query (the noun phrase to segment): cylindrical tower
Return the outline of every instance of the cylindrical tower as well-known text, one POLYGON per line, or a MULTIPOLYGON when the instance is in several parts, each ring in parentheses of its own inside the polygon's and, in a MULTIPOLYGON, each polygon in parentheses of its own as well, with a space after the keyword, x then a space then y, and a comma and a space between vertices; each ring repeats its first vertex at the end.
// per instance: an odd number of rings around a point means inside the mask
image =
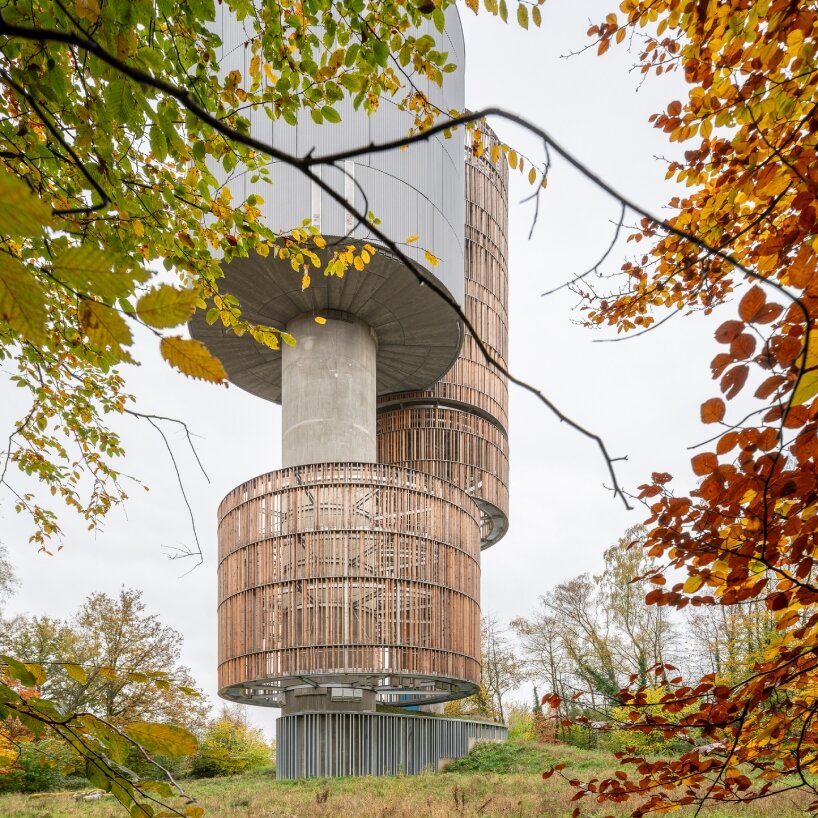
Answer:
MULTIPOLYGON (((508 525, 508 381, 494 368, 489 366, 471 334, 467 332, 461 352, 452 368, 430 390, 401 392, 380 396, 378 418, 378 461, 424 471, 455 483, 471 494, 481 509, 482 548, 495 544, 506 532, 508 525)), ((497 362, 507 366, 508 348, 507 196, 508 168, 504 162, 498 165, 490 161, 491 148, 497 141, 492 131, 484 126, 482 155, 467 149, 465 198, 466 204, 465 241, 465 314, 497 362)))
MULTIPOLYGON (((448 290, 501 361, 506 361, 505 176, 484 159, 464 161, 462 132, 401 151, 368 154, 321 173, 351 206, 377 214, 384 232, 398 240, 415 233, 421 240, 405 247, 414 271, 396 258, 340 205, 292 168, 279 163, 271 168, 272 187, 261 190, 267 224, 284 231, 310 219, 328 242, 318 255, 327 262, 335 242, 376 247, 363 270, 351 269, 342 277, 315 277, 307 290, 288 260, 253 255, 224 262, 222 290, 236 294, 248 321, 288 330, 298 343, 274 351, 195 316, 190 331, 220 358, 232 382, 262 398, 282 404, 282 467, 232 489, 219 507, 219 695, 236 702, 283 707, 279 775, 338 774, 397 769, 397 746, 377 748, 387 762, 369 765, 375 749, 362 746, 369 728, 348 719, 373 713, 379 705, 419 706, 468 695, 480 684, 480 548, 503 534, 507 517, 506 383, 485 365, 454 310, 431 289, 420 285, 414 272, 448 290), (306 756, 292 742, 313 734, 306 756), (429 267, 426 249, 440 260, 429 267), (355 749, 347 748, 345 737, 354 736, 355 749)), ((298 155, 334 151, 406 135, 412 123, 410 115, 386 104, 370 117, 341 103, 342 125, 318 126, 308 120, 293 128, 252 113, 253 135, 298 155)), ((445 76, 442 89, 416 77, 412 79, 442 110, 463 109, 463 43, 459 17, 449 8, 445 36, 458 70, 445 76)), ((219 24, 224 43, 223 70, 247 70, 242 26, 222 11, 219 24)), ((415 773, 448 750, 432 745, 406 770, 415 773)), ((228 182, 246 196, 256 189, 244 173, 228 182)), ((454 726, 416 733, 449 743, 454 726)))

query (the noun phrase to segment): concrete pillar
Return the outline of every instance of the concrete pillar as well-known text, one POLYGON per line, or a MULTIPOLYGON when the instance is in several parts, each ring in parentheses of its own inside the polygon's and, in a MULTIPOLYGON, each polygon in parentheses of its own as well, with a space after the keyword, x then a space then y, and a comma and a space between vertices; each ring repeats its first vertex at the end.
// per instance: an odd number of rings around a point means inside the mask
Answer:
POLYGON ((328 318, 325 324, 318 324, 309 313, 290 321, 286 328, 297 340, 296 347, 282 346, 282 458, 284 467, 327 462, 376 462, 376 364, 377 342, 373 331, 357 318, 328 318))

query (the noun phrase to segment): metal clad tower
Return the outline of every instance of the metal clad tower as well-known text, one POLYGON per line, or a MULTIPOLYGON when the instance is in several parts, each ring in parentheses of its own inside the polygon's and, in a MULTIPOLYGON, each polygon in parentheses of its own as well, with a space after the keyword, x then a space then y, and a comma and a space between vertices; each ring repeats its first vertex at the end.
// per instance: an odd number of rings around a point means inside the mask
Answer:
MULTIPOLYGON (((224 290, 237 294, 247 319, 289 330, 298 344, 275 352, 196 317, 190 331, 221 359, 233 383, 282 406, 282 469, 252 479, 232 490, 219 506, 219 694, 237 702, 282 707, 277 746, 279 777, 417 772, 436 766, 440 758, 465 754, 472 739, 505 737, 503 726, 378 711, 379 705, 425 706, 470 694, 480 685, 480 549, 502 537, 507 525, 507 388, 504 380, 488 367, 454 311, 352 218, 348 210, 287 165, 272 167, 272 186, 256 190, 244 173, 228 181, 241 194, 260 193, 268 225, 285 232, 310 218, 328 241, 375 244, 377 251, 363 271, 351 270, 342 278, 317 277, 306 291, 287 260, 251 256, 224 263, 224 290)), ((500 361, 507 356, 506 175, 484 158, 465 157, 462 133, 398 151, 363 156, 338 168, 322 168, 323 179, 358 209, 376 212, 384 232, 398 240, 417 233, 420 246, 406 245, 406 253, 425 277, 433 278, 455 298, 500 361), (441 261, 432 269, 425 260, 427 249, 441 261)), ((386 99, 372 117, 339 103, 340 126, 272 124, 263 112, 253 112, 253 135, 295 154, 323 153, 404 136, 412 119, 386 99)), ((447 16, 446 37, 458 70, 446 75, 442 89, 418 77, 416 83, 442 110, 464 109, 462 29, 453 6, 447 16)), ((221 10, 222 68, 247 72, 246 32, 221 10)))

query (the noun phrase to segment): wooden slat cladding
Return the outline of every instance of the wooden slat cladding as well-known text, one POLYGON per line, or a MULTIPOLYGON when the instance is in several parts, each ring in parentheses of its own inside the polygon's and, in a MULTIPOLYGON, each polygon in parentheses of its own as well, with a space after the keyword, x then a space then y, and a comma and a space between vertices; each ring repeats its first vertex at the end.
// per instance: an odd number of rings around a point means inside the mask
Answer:
MULTIPOLYGON (((473 337, 467 332, 460 355, 453 366, 430 391, 393 393, 379 398, 378 435, 378 462, 394 464, 432 474, 455 483, 491 507, 482 517, 484 545, 492 544, 504 533, 508 515, 508 387, 506 379, 487 364, 473 337)), ((498 168, 488 159, 495 136, 488 131, 488 144, 481 158, 468 153, 466 165, 465 295, 464 310, 484 344, 501 364, 508 365, 507 166, 503 161, 498 168)))
POLYGON ((351 676, 401 676, 400 685, 446 694, 466 692, 479 682, 479 510, 464 490, 432 475, 376 464, 335 463, 306 466, 265 474, 234 489, 220 505, 219 542, 219 685, 221 690, 251 682, 287 687, 304 675, 348 681, 351 676))
POLYGON ((451 482, 508 515, 508 443, 506 435, 495 425, 481 416, 449 407, 413 406, 382 413, 379 417, 378 435, 379 457, 382 461, 402 465, 435 475, 451 482))

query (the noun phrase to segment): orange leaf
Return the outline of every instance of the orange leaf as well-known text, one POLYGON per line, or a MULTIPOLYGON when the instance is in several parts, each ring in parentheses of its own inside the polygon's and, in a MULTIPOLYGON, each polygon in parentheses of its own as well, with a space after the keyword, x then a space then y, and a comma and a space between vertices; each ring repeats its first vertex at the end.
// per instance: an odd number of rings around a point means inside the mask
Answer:
POLYGON ((749 323, 754 322, 763 309, 766 303, 766 297, 764 292, 759 285, 754 285, 742 298, 739 305, 739 314, 743 321, 749 323))
POLYGON ((744 327, 743 321, 729 320, 720 325, 715 332, 715 337, 718 343, 729 344, 743 331, 744 327))
POLYGON ((711 398, 701 405, 701 419, 704 424, 719 422, 723 420, 725 413, 725 405, 723 400, 719 398, 711 398))
POLYGON ((742 389, 747 379, 749 372, 749 367, 745 364, 731 368, 722 378, 720 386, 722 391, 726 396, 728 400, 734 398, 742 389))
POLYGON ((718 466, 718 461, 716 455, 710 452, 705 452, 697 455, 692 458, 691 463, 694 473, 698 476, 703 476, 712 473, 718 466))

